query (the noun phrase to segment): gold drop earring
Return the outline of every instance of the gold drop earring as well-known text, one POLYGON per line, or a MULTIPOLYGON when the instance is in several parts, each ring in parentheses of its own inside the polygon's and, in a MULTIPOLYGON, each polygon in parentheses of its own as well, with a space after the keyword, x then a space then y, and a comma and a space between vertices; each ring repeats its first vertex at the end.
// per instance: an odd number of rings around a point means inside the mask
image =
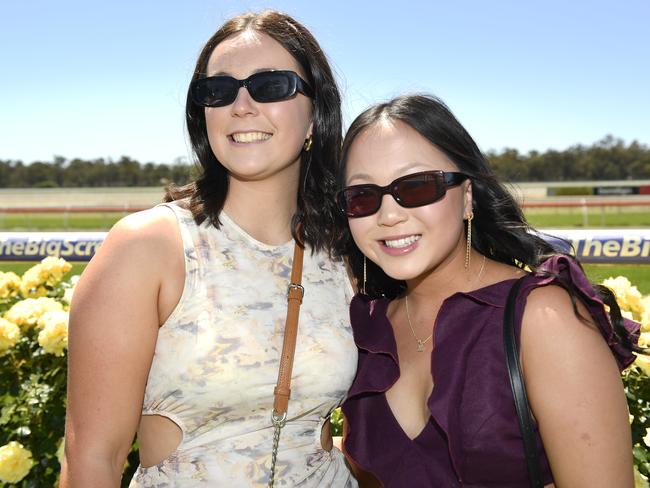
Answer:
POLYGON ((467 218, 467 231, 466 250, 465 261, 464 266, 467 271, 469 270, 471 262, 471 256, 470 254, 471 250, 472 226, 473 212, 471 211, 467 218))
POLYGON ((366 290, 367 272, 367 266, 366 257, 364 254, 363 263, 363 283, 362 290, 361 290, 364 295, 366 294, 366 290))
POLYGON ((309 152, 311 148, 312 144, 312 136, 309 136, 305 141, 303 148, 305 152, 309 152))

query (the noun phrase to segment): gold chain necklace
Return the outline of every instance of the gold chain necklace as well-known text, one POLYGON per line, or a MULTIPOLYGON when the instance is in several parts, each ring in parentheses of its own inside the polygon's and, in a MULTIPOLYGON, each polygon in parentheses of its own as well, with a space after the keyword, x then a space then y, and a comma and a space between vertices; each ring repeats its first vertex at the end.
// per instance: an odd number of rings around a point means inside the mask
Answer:
POLYGON ((408 295, 405 295, 405 305, 408 323, 413 336, 417 343, 417 352, 423 352, 425 343, 429 341, 433 335, 433 331, 427 338, 423 339, 419 339, 416 335, 413 327, 411 321, 408 304, 408 295))
MULTIPOLYGON (((405 301, 405 305, 408 324, 412 334, 417 343, 417 352, 423 352, 425 343, 429 341, 433 335, 433 331, 426 339, 419 339, 416 335, 411 321, 408 304, 408 295, 404 296, 405 301)), ((484 254, 481 267, 477 276, 477 280, 480 278, 483 272, 486 260, 486 256, 484 254)))

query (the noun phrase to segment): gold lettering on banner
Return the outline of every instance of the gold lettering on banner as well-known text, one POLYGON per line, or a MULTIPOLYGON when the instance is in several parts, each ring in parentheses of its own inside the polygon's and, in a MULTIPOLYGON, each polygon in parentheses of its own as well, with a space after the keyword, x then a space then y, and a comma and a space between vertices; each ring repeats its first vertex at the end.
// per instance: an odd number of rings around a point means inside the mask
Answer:
POLYGON ((584 257, 592 256, 593 257, 600 257, 602 252, 603 243, 599 241, 593 241, 590 237, 584 241, 584 243, 581 255, 584 257))
POLYGON ((572 247, 572 252, 576 255, 574 256, 579 256, 580 254, 580 247, 581 239, 579 238, 574 238, 570 240, 572 247))
POLYGON ((82 241, 78 241, 74 246, 74 255, 78 256, 82 256, 87 255, 89 255, 84 252, 84 248, 87 244, 87 242, 82 241))
POLYGON ((59 240, 55 240, 57 241, 52 241, 48 242, 45 248, 45 253, 49 256, 54 256, 59 257, 60 255, 61 241, 59 240))
POLYGON ((11 253, 18 256, 23 254, 25 246, 25 242, 14 242, 11 249, 11 253))
POLYGON ((622 247, 620 253, 620 257, 635 257, 641 255, 641 246, 642 238, 639 236, 630 236, 623 239, 622 247))
POLYGON ((608 240, 603 242, 603 254, 607 257, 617 257, 621 249, 621 245, 618 241, 614 240, 608 240))
POLYGON ((64 241, 62 244, 62 248, 61 253, 62 256, 69 256, 73 255, 74 251, 74 248, 72 244, 68 241, 64 241))
POLYGON ((29 256, 34 256, 39 254, 39 250, 40 244, 38 241, 28 241, 26 244, 25 251, 24 255, 29 256))
POLYGON ((641 257, 649 257, 650 255, 650 241, 645 241, 643 247, 641 254, 641 257))

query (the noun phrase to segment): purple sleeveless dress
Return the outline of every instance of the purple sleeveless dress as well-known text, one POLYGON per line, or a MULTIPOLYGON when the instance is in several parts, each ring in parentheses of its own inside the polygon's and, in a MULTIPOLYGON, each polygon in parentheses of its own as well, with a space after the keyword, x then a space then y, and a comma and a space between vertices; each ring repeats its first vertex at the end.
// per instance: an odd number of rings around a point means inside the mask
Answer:
MULTIPOLYGON (((427 424, 416 438, 410 440, 393 416, 384 394, 400 376, 396 345, 391 325, 386 316, 388 299, 369 300, 357 294, 351 304, 351 319, 355 341, 359 350, 358 372, 343 406, 349 429, 345 444, 347 452, 361 468, 372 473, 388 488, 460 487, 485 488, 524 488, 529 486, 521 435, 506 367, 502 330, 504 305, 514 280, 510 279, 466 293, 457 293, 444 300, 438 315, 431 366, 435 386, 427 403, 431 415, 427 424)), ((622 370, 633 362, 634 355, 617 342, 602 303, 579 267, 567 256, 554 256, 540 267, 556 276, 532 273, 524 279, 515 310, 515 331, 518 342, 526 298, 534 288, 551 284, 562 284, 573 287, 595 321, 622 370)), ((551 483, 553 479, 540 434, 535 430, 544 484, 551 483)), ((627 329, 638 335, 638 324, 626 320, 627 329)))

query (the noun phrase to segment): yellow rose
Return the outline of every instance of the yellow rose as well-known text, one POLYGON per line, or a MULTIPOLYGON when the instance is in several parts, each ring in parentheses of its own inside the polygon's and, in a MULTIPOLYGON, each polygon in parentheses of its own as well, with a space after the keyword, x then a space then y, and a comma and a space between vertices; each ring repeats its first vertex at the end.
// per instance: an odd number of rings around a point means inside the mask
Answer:
POLYGON ((19 442, 12 441, 0 448, 0 481, 7 483, 16 483, 22 480, 29 472, 34 464, 31 452, 23 447, 19 442))
POLYGON ((648 478, 641 474, 638 470, 637 466, 635 464, 634 469, 634 476, 635 488, 650 488, 648 482, 648 478))
MULTIPOLYGON (((635 361, 634 365, 641 369, 647 376, 650 376, 650 356, 639 354, 638 353, 635 361)), ((638 345, 642 347, 650 347, 650 332, 642 332, 639 337, 638 345)))
POLYGON ((34 298, 46 296, 48 291, 45 285, 44 281, 41 277, 41 271, 40 264, 37 264, 25 272, 22 277, 20 288, 22 296, 26 298, 34 298))
POLYGON ((62 466, 64 457, 65 449, 65 437, 66 436, 62 437, 59 443, 59 445, 56 452, 57 459, 62 466))
POLYGON ((17 295, 20 290, 21 279, 16 273, 10 272, 0 272, 0 299, 5 298, 13 297, 17 295))
POLYGON ((22 328, 27 329, 36 326, 40 317, 46 312, 51 311, 63 311, 63 305, 52 298, 41 297, 39 298, 28 298, 16 303, 5 313, 4 318, 16 324, 22 328))
POLYGON ((639 340, 638 342, 640 346, 645 347, 650 347, 650 332, 641 332, 639 336, 639 340))
POLYGON ((71 263, 66 262, 63 258, 59 258, 50 256, 43 259, 40 264, 41 277, 49 286, 53 286, 60 282, 62 278, 72 267, 71 263))
POLYGON ((628 310, 621 310, 621 315, 622 317, 630 320, 634 320, 634 316, 632 312, 628 310))
POLYGON ((615 277, 617 278, 611 277, 607 278, 601 283, 605 286, 611 289, 617 295, 621 294, 622 295, 626 293, 628 289, 632 286, 628 278, 621 276, 615 277))
POLYGON ((17 343, 21 336, 19 327, 15 324, 3 318, 0 318, 0 356, 4 355, 7 351, 17 343))
POLYGON ((650 376, 650 357, 644 355, 638 354, 633 364, 643 371, 642 372, 647 376, 650 376))
POLYGON ((603 285, 611 289, 614 294, 619 305, 622 310, 627 310, 633 313, 634 318, 638 320, 643 312, 642 296, 637 287, 632 285, 627 277, 619 276, 615 278, 609 278, 603 281, 603 285))
POLYGON ((79 275, 75 275, 70 278, 69 282, 71 286, 70 287, 65 289, 64 295, 62 299, 65 302, 69 305, 70 305, 74 291, 78 282, 80 278, 80 276, 79 275))
POLYGON ((643 307, 643 312, 640 319, 641 321, 641 325, 642 331, 650 332, 650 295, 644 297, 641 302, 643 307))
POLYGON ((52 257, 46 257, 40 263, 35 265, 29 269, 23 274, 20 288, 23 296, 32 298, 46 296, 49 287, 54 287, 73 266, 62 258, 52 257))
POLYGON ((38 338, 39 343, 45 352, 60 356, 64 356, 64 350, 67 349, 68 331, 68 312, 62 311, 51 311, 44 314, 39 320, 38 327, 42 329, 39 333, 38 338))

